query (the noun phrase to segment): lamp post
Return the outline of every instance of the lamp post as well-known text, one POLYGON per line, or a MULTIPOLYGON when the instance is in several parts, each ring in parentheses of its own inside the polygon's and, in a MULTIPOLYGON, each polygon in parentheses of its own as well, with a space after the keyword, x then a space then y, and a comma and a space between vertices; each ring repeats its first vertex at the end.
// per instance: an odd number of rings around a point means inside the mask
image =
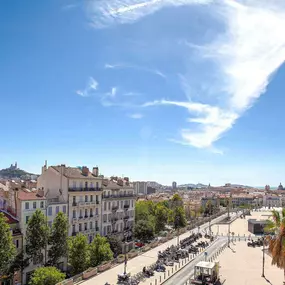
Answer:
POLYGON ((262 265, 262 273, 261 277, 265 277, 264 271, 265 263, 265 236, 264 225, 262 225, 263 235, 263 248, 262 252, 263 250, 262 265))

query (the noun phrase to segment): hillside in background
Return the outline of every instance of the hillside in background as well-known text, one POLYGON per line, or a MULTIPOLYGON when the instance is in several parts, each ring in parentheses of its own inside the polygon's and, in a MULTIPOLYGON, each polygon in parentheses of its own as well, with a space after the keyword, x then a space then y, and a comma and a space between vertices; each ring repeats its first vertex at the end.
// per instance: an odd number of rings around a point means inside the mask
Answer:
POLYGON ((17 168, 18 169, 13 168, 9 167, 11 168, 8 168, 0 170, 0 178, 10 179, 15 178, 28 178, 33 175, 35 175, 36 174, 29 173, 21 169, 17 168))

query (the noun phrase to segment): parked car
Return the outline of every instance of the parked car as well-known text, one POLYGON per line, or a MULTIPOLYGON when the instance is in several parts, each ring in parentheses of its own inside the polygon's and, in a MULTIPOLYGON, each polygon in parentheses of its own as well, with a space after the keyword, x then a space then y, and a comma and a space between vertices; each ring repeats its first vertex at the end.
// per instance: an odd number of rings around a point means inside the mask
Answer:
POLYGON ((136 247, 140 247, 139 248, 144 246, 145 244, 144 243, 140 241, 136 241, 135 244, 136 247))

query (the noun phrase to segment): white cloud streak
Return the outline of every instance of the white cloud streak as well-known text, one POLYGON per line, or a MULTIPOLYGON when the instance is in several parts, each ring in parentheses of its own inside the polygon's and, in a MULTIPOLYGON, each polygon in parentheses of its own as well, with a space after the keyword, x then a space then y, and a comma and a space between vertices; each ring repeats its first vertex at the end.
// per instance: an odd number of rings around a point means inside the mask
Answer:
POLYGON ((92 77, 90 77, 86 87, 84 90, 78 90, 77 89, 76 94, 83 97, 87 97, 91 96, 94 92, 95 91, 97 90, 98 86, 98 82, 92 77))
POLYGON ((133 113, 135 114, 130 114, 127 116, 133 119, 142 119, 143 118, 143 114, 139 113, 133 113))
POLYGON ((95 27, 100 28, 116 23, 131 23, 141 18, 151 14, 155 12, 164 7, 200 4, 207 4, 212 2, 214 0, 149 0, 145 1, 141 0, 115 0, 111 1, 105 0, 95 0, 89 2, 88 10, 91 15, 91 19, 92 23, 95 27))
MULTIPOLYGON (((191 94, 185 94, 189 102, 179 102, 167 100, 157 100, 146 103, 142 107, 148 107, 156 105, 168 105, 186 108, 189 113, 188 123, 189 127, 180 129, 182 143, 191 145, 198 148, 213 148, 213 143, 222 137, 224 133, 231 129, 238 118, 242 116, 266 90, 272 76, 285 61, 285 8, 284 1, 246 0, 242 1, 230 0, 209 1, 205 0, 152 0, 148 1, 128 0, 95 0, 91 6, 91 14, 93 13, 93 24, 103 26, 119 23, 131 23, 155 12, 163 7, 200 4, 207 4, 211 3, 214 13, 218 13, 224 25, 223 33, 217 35, 213 41, 202 46, 189 45, 189 54, 193 53, 193 47, 197 52, 197 57, 214 65, 216 91, 214 95, 217 103, 206 103, 203 99, 203 94, 199 94, 203 103, 191 101, 191 94)), ((184 91, 187 86, 187 78, 181 75, 184 91)), ((208 84, 210 89, 212 82, 201 82, 201 84, 208 84)))
POLYGON ((147 67, 133 65, 131 64, 105 64, 104 68, 105 67, 107 69, 133 69, 142 71, 152 73, 159 76, 163 78, 164 78, 168 77, 163 73, 160 71, 156 69, 147 68, 147 67))

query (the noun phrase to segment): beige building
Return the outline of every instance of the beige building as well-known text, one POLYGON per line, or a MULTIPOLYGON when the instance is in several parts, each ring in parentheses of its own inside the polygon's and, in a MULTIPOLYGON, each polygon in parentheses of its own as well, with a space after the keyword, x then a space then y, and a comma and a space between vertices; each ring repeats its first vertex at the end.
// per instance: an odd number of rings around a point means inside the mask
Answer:
POLYGON ((102 182, 103 178, 99 176, 98 167, 93 168, 91 173, 88 168, 84 166, 82 168, 68 167, 64 165, 47 167, 46 164, 42 169, 42 173, 38 179, 38 188, 42 189, 47 197, 51 199, 57 199, 61 202, 67 201, 67 209, 70 224, 69 235, 75 235, 79 232, 86 235, 90 243, 96 234, 100 233, 101 225, 101 212, 102 190, 102 182))
MULTIPOLYGON (((118 237, 126 242, 131 241, 133 231, 135 215, 135 206, 136 196, 134 193, 134 189, 133 184, 130 183, 128 177, 122 178, 115 177, 111 177, 111 179, 103 179, 103 192, 102 215, 102 235, 106 236, 109 235, 114 235, 118 237)), ((129 248, 133 246, 130 243, 129 248)))

